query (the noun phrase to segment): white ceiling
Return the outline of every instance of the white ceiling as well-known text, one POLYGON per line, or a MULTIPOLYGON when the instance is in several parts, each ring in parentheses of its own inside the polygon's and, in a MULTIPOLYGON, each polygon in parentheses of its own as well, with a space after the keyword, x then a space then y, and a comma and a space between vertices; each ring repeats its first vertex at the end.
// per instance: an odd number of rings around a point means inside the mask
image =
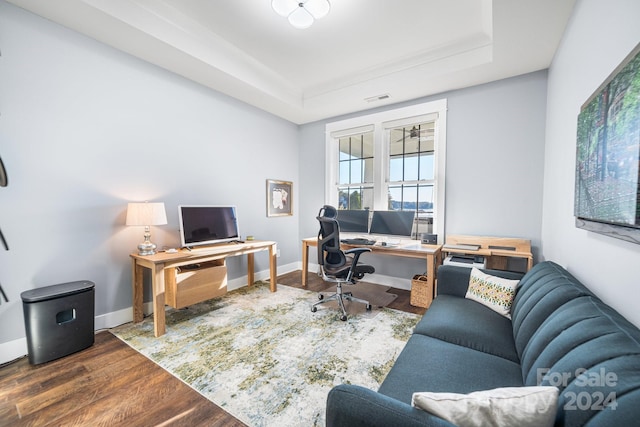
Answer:
POLYGON ((296 29, 271 9, 270 0, 8 0, 9 2, 204 85, 299 124, 488 82, 547 68, 550 64, 576 0, 330 0, 332 7, 328 15, 304 30, 296 29), (378 100, 379 95, 388 95, 388 99, 378 100))

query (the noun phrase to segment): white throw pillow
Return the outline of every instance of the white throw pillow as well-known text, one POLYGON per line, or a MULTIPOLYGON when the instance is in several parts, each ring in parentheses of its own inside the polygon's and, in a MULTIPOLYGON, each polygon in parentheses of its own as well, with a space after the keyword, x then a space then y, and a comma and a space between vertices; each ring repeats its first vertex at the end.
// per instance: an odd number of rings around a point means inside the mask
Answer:
POLYGON ((412 394, 412 406, 426 411, 461 427, 507 426, 528 427, 542 427, 554 425, 559 391, 556 387, 546 386, 534 386, 530 387, 509 387, 475 392, 468 394, 420 392, 412 394))
POLYGON ((515 293, 516 288, 519 282, 518 280, 506 279, 487 274, 474 267, 470 276, 468 289, 465 298, 476 301, 490 308, 503 316, 510 318, 510 312, 515 293))

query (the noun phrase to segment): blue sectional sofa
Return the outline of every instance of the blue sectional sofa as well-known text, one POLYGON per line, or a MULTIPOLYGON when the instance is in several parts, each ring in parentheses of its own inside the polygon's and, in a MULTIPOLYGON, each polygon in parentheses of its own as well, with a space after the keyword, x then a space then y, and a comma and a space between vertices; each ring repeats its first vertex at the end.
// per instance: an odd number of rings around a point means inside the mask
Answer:
MULTIPOLYGON (((439 392, 466 393, 503 387, 546 385, 556 386, 559 390, 555 426, 623 426, 640 425, 640 330, 602 301, 561 266, 549 261, 537 264, 520 280, 513 300, 510 319, 475 301, 465 298, 471 269, 444 265, 438 269, 438 295, 423 317, 378 391, 374 391, 355 385, 345 384, 334 387, 327 396, 326 426, 452 426, 449 422, 430 413, 411 406, 413 392, 439 392)), ((486 271, 490 274, 507 278, 519 278, 515 273, 486 271)))

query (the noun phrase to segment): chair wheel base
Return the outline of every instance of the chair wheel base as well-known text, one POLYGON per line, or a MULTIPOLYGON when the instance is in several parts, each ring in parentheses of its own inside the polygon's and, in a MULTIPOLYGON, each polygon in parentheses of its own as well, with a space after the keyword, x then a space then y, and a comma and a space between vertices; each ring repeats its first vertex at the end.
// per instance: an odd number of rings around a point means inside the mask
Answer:
POLYGON ((317 307, 313 306, 311 308, 311 312, 315 313, 317 311, 317 307))
POLYGON ((341 321, 345 321, 347 320, 347 316, 346 315, 342 315, 340 318, 341 321))
POLYGON ((367 304, 366 307, 366 311, 371 311, 372 309, 372 308, 371 304, 367 304))

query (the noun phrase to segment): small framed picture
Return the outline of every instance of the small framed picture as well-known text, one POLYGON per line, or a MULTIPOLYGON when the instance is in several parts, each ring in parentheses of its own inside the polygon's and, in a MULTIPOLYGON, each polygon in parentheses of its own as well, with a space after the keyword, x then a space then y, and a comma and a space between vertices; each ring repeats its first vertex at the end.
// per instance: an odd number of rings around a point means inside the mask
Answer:
POLYGON ((1 158, 0 159, 0 185, 1 187, 5 187, 8 185, 8 181, 6 172, 1 158))
POLYGON ((280 216, 289 216, 293 215, 292 208, 293 183, 289 181, 268 180, 266 181, 267 203, 267 217, 280 216))

